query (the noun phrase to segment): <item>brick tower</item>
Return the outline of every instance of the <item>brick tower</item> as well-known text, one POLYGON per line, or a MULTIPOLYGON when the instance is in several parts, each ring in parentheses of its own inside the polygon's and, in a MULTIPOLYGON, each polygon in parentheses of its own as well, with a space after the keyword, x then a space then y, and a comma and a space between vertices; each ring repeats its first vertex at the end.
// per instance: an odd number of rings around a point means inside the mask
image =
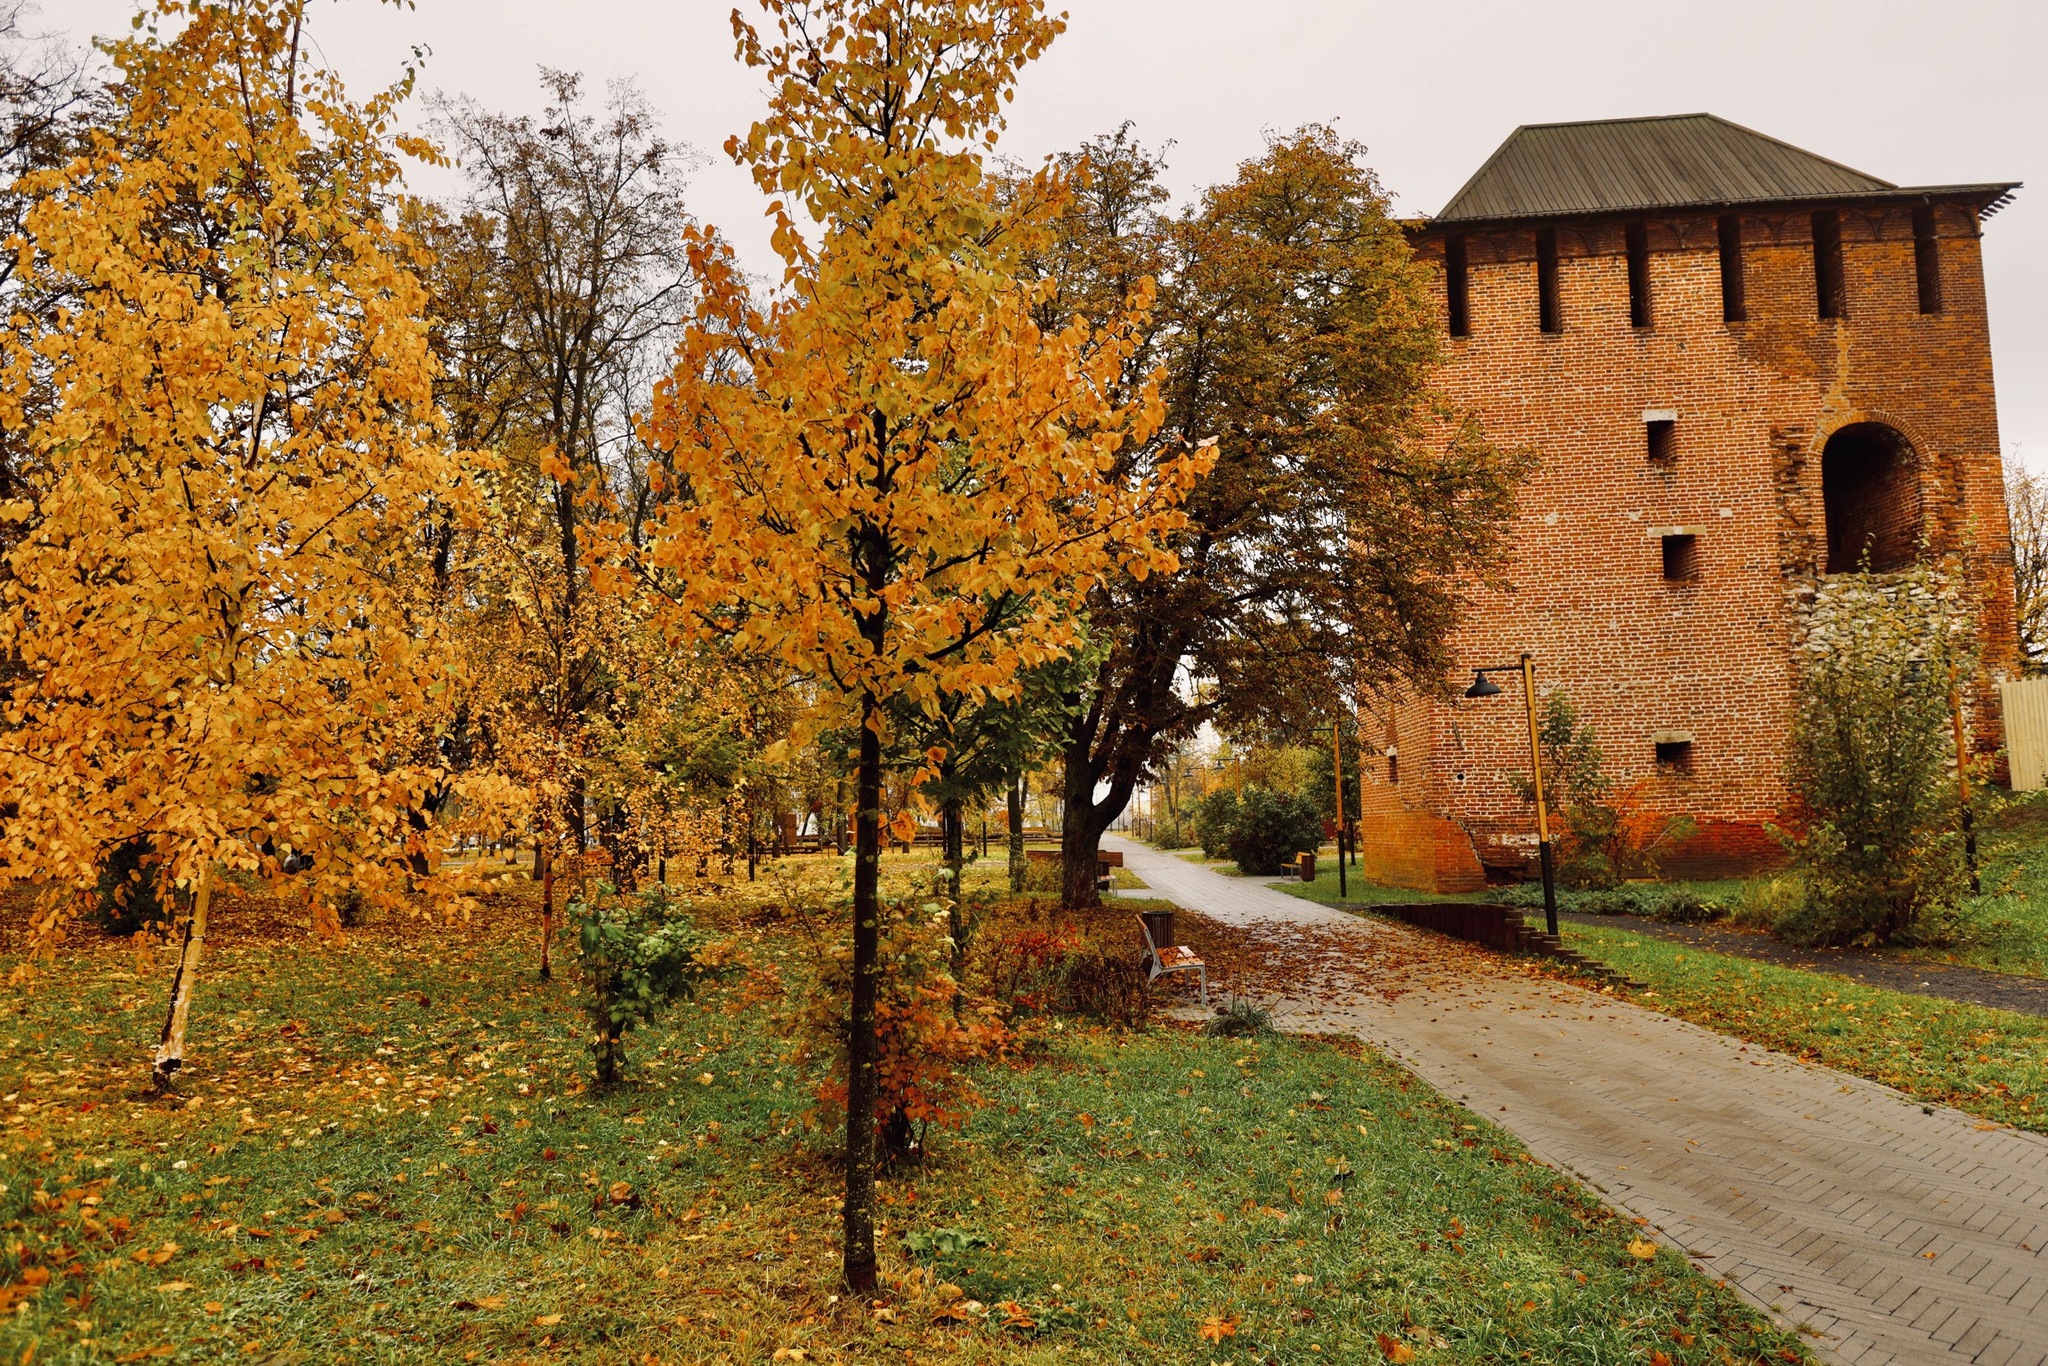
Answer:
MULTIPOLYGON (((1700 833, 1661 861, 1670 873, 1709 877, 1756 868, 1779 853, 1767 829, 1785 801, 1785 762, 1804 612, 1832 573, 1936 559, 1958 576, 1980 627, 1984 672, 1970 691, 1974 744, 1991 753, 2000 744, 1990 680, 2015 671, 2013 591, 1979 235, 2016 184, 1902 188, 1707 114, 1518 128, 1436 217, 1410 225, 1416 254, 1437 267, 1447 360, 1439 379, 1451 398, 1478 413, 1497 444, 1536 450, 1542 464, 1522 495, 1507 589, 1478 592, 1454 648, 1468 667, 1536 656, 1540 691, 1561 686, 1599 737, 1609 775, 1657 808, 1694 815, 1700 833)), ((1461 891, 1528 868, 1535 842, 1532 811, 1508 783, 1529 768, 1519 678, 1499 677, 1507 695, 1481 701, 1415 696, 1379 699, 1365 709, 1362 854, 1369 877, 1413 888, 1461 891)))

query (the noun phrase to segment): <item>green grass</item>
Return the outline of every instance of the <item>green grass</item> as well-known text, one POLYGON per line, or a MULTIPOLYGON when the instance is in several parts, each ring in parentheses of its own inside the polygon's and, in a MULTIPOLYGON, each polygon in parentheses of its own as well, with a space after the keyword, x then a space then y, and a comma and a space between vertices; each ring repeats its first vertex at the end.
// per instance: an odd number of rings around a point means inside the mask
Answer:
MULTIPOLYGON (((1669 1253, 1629 1247, 1635 1230, 1497 1131, 1358 1047, 1295 1041, 1205 1040, 1175 1029, 1121 1037, 1052 1026, 1020 1064, 983 1070, 984 1109, 882 1189, 885 1309, 835 1299, 838 1219, 830 1136, 804 1127, 815 1078, 786 1061, 756 999, 761 981, 734 983, 629 1037, 629 1084, 594 1091, 574 980, 535 982, 528 907, 497 903, 477 926, 376 925, 345 946, 241 937, 227 917, 196 1007, 184 1108, 137 1099, 165 975, 106 944, 86 944, 0 1015, 0 1284, 21 1306, 0 1318, 0 1361, 263 1361, 767 1362, 781 1348, 817 1361, 951 1357, 983 1362, 1380 1361, 1382 1333, 1430 1361, 1715 1362, 1793 1350, 1777 1332, 1669 1253)), ((759 915, 731 922, 760 961, 780 958, 791 930, 759 915)))
POLYGON ((1565 926, 1566 941, 1652 989, 1646 1002, 1672 1014, 1895 1087, 1906 1093, 2024 1129, 2048 1132, 2048 1019, 1875 988, 1827 974, 1781 967, 1710 952, 1618 928, 1565 926))
POLYGON ((1293 879, 1277 883, 1279 889, 1291 895, 1318 902, 1369 905, 1388 903, 1470 899, 1471 894, 1441 894, 1378 885, 1366 881, 1358 869, 1347 867, 1344 876, 1346 891, 1339 895, 1339 876, 1334 853, 1318 857, 1315 881, 1306 883, 1293 879))
POLYGON ((1981 880, 1986 893, 1966 906, 1963 941, 1953 946, 1915 950, 1913 956, 2048 977, 2048 791, 2010 797, 2004 810, 1988 820, 1980 832, 1981 880))

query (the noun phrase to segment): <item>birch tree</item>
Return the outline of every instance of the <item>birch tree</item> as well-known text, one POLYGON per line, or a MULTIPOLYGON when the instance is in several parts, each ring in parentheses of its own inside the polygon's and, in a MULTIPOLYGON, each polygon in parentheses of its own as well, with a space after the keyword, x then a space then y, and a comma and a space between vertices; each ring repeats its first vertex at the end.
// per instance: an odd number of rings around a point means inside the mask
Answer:
POLYGON ((107 47, 121 78, 112 119, 66 167, 31 178, 21 268, 34 292, 75 301, 47 315, 15 318, 0 375, 0 417, 29 443, 31 491, 0 508, 19 528, 0 605, 0 650, 16 667, 0 705, 0 877, 41 888, 31 946, 47 955, 111 849, 144 840, 161 884, 182 889, 181 952, 152 1076, 166 1088, 180 1069, 217 869, 241 869, 281 882, 289 864, 317 887, 395 884, 427 838, 408 817, 441 779, 418 731, 446 683, 437 634, 419 588, 421 534, 431 507, 471 516, 474 504, 437 423, 413 245, 392 223, 403 141, 391 128, 404 84, 359 104, 305 55, 303 0, 157 1, 131 38, 107 47), (30 428, 22 404, 41 385, 51 400, 30 428))

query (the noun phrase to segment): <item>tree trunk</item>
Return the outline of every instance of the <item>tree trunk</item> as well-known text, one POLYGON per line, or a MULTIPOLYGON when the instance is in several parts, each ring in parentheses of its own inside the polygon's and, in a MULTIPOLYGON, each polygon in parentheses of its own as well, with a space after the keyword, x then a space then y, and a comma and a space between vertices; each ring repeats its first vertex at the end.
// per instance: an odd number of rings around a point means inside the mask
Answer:
POLYGON ((186 925, 181 952, 171 990, 169 1008, 152 1069, 152 1088, 160 1093, 172 1090, 175 1075, 182 1067, 189 1013, 203 951, 211 889, 211 871, 209 866, 202 868, 194 895, 192 911, 186 925))
POLYGON ((1093 786, 1086 763, 1065 765, 1064 802, 1061 840, 1062 856, 1062 906, 1068 909, 1099 908, 1100 898, 1097 886, 1100 837, 1114 815, 1099 816, 1093 797, 1093 786))
POLYGON ((1142 755, 1132 748, 1119 749, 1107 765, 1098 765, 1093 754, 1099 718, 1092 707, 1088 713, 1077 717, 1063 755, 1062 902, 1069 909, 1094 908, 1101 904, 1096 887, 1100 838, 1127 805, 1143 768, 1142 755), (1108 790, 1100 801, 1095 800, 1095 787, 1106 778, 1108 790))
POLYGON ((564 802, 564 810, 570 849, 574 859, 572 871, 575 884, 574 890, 579 898, 588 895, 584 885, 585 856, 590 846, 585 807, 586 783, 580 774, 570 780, 564 802))
POLYGON ((855 862, 853 890, 853 977, 847 1053, 847 1118, 843 1228, 843 1275, 848 1289, 856 1295, 872 1295, 877 1281, 874 1223, 878 1043, 875 1016, 879 943, 879 867, 883 776, 878 703, 871 693, 862 696, 855 822, 855 862))
POLYGON ((1024 833, 1025 777, 1019 774, 1013 781, 1007 794, 1008 868, 1010 890, 1014 893, 1021 892, 1025 889, 1027 863, 1024 833))
POLYGON ((942 804, 941 817, 945 861, 949 874, 949 925, 951 945, 949 966, 955 983, 952 1005, 957 1017, 965 1006, 962 983, 972 927, 968 920, 962 885, 964 870, 964 804, 959 797, 951 797, 942 804))
POLYGON ((601 1085, 614 1085, 621 1079, 624 1058, 622 1044, 622 1028, 611 1013, 614 991, 593 985, 592 990, 596 997, 594 1050, 596 1062, 596 1080, 601 1085))
POLYGON ((964 867, 964 803, 959 797, 946 799, 941 808, 942 836, 944 843, 944 858, 951 884, 949 893, 955 901, 959 900, 964 867))
POLYGON ((551 953, 553 930, 554 871, 551 851, 543 848, 540 858, 543 900, 541 922, 541 953, 538 974, 540 981, 552 980, 551 953))

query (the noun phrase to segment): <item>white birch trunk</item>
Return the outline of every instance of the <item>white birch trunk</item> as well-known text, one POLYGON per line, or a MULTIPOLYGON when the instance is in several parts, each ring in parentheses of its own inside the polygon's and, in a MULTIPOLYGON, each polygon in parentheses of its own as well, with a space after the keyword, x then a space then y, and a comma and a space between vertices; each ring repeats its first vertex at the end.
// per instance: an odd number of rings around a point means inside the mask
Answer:
POLYGON ((194 895, 192 912, 188 922, 172 990, 169 1010, 152 1069, 152 1083, 159 1092, 171 1089, 174 1075, 182 1066, 189 1011, 203 951, 207 917, 210 901, 211 879, 210 868, 202 871, 194 895))

